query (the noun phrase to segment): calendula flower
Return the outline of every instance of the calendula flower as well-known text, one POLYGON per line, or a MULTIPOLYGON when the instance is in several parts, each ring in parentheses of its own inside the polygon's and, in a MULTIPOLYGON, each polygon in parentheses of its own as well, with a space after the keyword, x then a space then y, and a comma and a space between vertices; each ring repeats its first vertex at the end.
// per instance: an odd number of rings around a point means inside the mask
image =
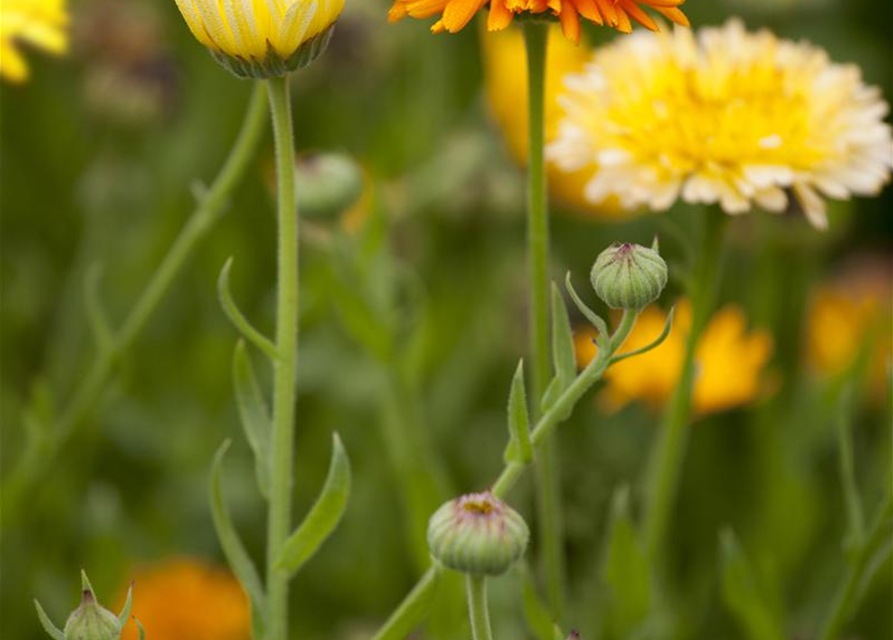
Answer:
POLYGON ((866 356, 871 389, 880 393, 885 387, 887 361, 893 356, 893 339, 889 330, 893 319, 893 290, 891 286, 892 262, 888 259, 861 261, 846 268, 833 280, 822 284, 814 294, 807 315, 806 353, 810 366, 820 374, 832 376, 842 374, 852 365, 863 350, 867 348, 866 356))
MULTIPOLYGON (((493 117, 506 142, 509 152, 520 165, 526 164, 528 153, 527 67, 517 63, 524 58, 525 50, 523 35, 520 30, 508 29, 490 35, 482 40, 486 97, 493 117)), ((556 137, 561 113, 557 99, 563 88, 563 76, 582 71, 591 54, 591 50, 583 46, 576 46, 565 38, 551 37, 561 28, 555 25, 548 39, 546 60, 545 103, 544 125, 546 143, 552 142, 556 137)), ((584 186, 591 176, 591 171, 585 169, 576 172, 562 171, 551 161, 546 165, 548 186, 551 197, 572 210, 601 218, 627 218, 634 214, 617 205, 616 201, 594 204, 583 198, 584 186)))
MULTIPOLYGON (((229 571, 190 558, 177 558, 147 568, 134 574, 134 597, 132 613, 144 626, 147 638, 153 640, 250 640, 250 616, 248 599, 238 582, 229 571)), ((138 640, 137 627, 131 622, 124 630, 121 640, 138 640)))
POLYGON ((893 149, 890 126, 882 121, 889 109, 877 88, 864 85, 858 67, 831 63, 824 51, 809 44, 779 40, 767 30, 748 34, 740 21, 732 20, 722 27, 701 30, 697 38, 687 29, 668 34, 637 34, 597 51, 584 73, 565 78, 566 92, 559 100, 564 112, 558 136, 548 149, 549 157, 566 170, 589 169, 591 176, 584 193, 594 203, 616 196, 624 206, 665 210, 679 198, 691 203, 719 203, 728 214, 746 213, 754 204, 777 213, 789 207, 791 194, 812 224, 822 229, 827 225, 824 197, 847 199, 851 194, 875 196, 890 177, 893 149))
MULTIPOLYGON (((580 16, 598 25, 605 25, 626 33, 632 32, 632 20, 650 29, 658 30, 657 23, 642 9, 642 5, 658 12, 677 24, 688 26, 688 20, 679 8, 686 0, 490 0, 487 27, 489 31, 500 31, 511 24, 515 16, 553 16, 559 19, 564 35, 575 43, 580 41, 580 16)), ((489 0, 395 0, 388 14, 390 22, 395 22, 407 16, 424 19, 440 14, 440 18, 430 29, 435 33, 446 32, 455 33, 463 29, 477 12, 487 4, 489 0)))
POLYGON ((3 0, 0 4, 0 77, 11 82, 22 82, 29 77, 29 67, 19 47, 33 47, 49 53, 59 55, 67 50, 68 42, 67 29, 69 18, 64 0, 3 0))
POLYGON ((332 27, 344 8, 344 0, 175 0, 194 37, 207 47, 219 62, 241 77, 262 77, 281 76, 312 61, 323 51, 329 40, 332 27))
MULTIPOLYGON (((695 412, 702 415, 726 410, 749 402, 756 398, 765 387, 762 381, 764 369, 772 353, 773 341, 768 332, 761 330, 748 332, 743 310, 731 304, 721 309, 710 319, 697 344, 695 357, 696 375, 693 392, 693 404, 695 412)), ((683 363, 686 339, 691 326, 691 307, 687 300, 677 304, 673 327, 665 341, 653 350, 610 366, 605 375, 606 386, 600 397, 608 410, 617 410, 632 401, 643 401, 654 409, 659 409, 669 400, 679 382, 683 363)), ((624 352, 646 346, 662 333, 667 315, 653 305, 641 313, 632 332, 623 347, 624 352)), ((579 328, 574 334, 578 367, 585 367, 598 351, 593 342, 594 330, 588 326, 579 328)))

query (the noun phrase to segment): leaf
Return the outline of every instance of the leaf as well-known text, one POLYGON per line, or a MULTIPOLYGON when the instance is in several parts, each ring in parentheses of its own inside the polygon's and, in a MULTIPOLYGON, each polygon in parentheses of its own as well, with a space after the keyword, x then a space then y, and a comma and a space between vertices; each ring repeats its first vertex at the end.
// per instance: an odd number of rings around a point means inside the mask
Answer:
POLYGON ((119 622, 122 628, 125 626, 129 619, 133 600, 133 586, 132 582, 128 589, 125 602, 121 612, 118 617, 119 622))
POLYGON ((293 575, 313 556, 321 545, 331 534, 342 517, 349 497, 351 482, 350 462, 338 434, 333 434, 333 450, 328 474, 323 488, 317 500, 301 524, 285 543, 277 560, 276 567, 293 575))
POLYGON ((606 322, 585 304, 574 289, 571 280, 571 273, 567 272, 565 282, 566 288, 573 302, 578 309, 596 329, 598 333, 597 342, 601 348, 603 341, 605 344, 610 335, 606 322))
POLYGON ((55 640, 66 640, 63 632, 57 628, 49 618, 40 604, 35 598, 34 601, 35 606, 40 623, 49 636, 55 640))
POLYGON ((236 402, 241 422, 249 445, 254 455, 256 476, 259 489, 264 498, 269 499, 270 475, 270 441, 271 421, 269 413, 252 366, 251 361, 243 340, 239 340, 236 345, 233 358, 233 380, 236 402))
POLYGON ((545 415, 548 412, 561 396, 563 391, 561 381, 559 376, 555 376, 550 382, 545 391, 541 400, 540 407, 541 414, 545 415))
POLYGON ((214 457, 211 474, 210 493, 210 502, 215 529, 224 554, 234 573, 246 591, 252 603, 252 615, 260 615, 265 610, 264 605, 265 598, 262 584, 255 566, 244 547, 233 525, 224 500, 221 477, 223 461, 231 442, 227 439, 219 447, 214 457))
POLYGON ((99 285, 103 271, 101 263, 93 262, 87 269, 84 281, 84 307, 87 320, 98 350, 102 352, 111 349, 114 341, 113 333, 106 313, 101 302, 101 297, 99 291, 99 285))
POLYGON ((137 618, 135 621, 138 628, 139 636, 139 640, 145 640, 145 631, 141 623, 137 618))
MULTIPOLYGON (((660 335, 648 344, 640 348, 611 358, 610 363, 613 364, 631 357, 643 354, 659 346, 668 336, 672 328, 675 312, 675 307, 673 307, 668 314, 665 323, 664 327, 660 335)), ((617 345, 618 348, 622 345, 617 345)))
POLYGON ((217 286, 219 299, 224 312, 241 335, 263 352, 273 361, 279 360, 279 355, 277 349, 273 342, 259 331, 255 329, 238 308, 232 296, 230 289, 229 275, 233 261, 231 256, 225 263, 219 276, 217 286))
POLYGON ((721 551, 721 565, 723 594, 726 605, 751 640, 784 640, 785 636, 781 622, 762 597, 762 593, 747 559, 743 553, 733 532, 728 528, 720 533, 721 551))
POLYGON ((506 463, 515 462, 528 463, 533 459, 533 454, 530 436, 530 428, 526 394, 524 383, 523 361, 520 361, 513 379, 508 402, 508 424, 510 439, 503 458, 506 463))
POLYGON ((613 631, 612 636, 620 638, 627 636, 646 620, 651 606, 651 580, 648 564, 630 514, 629 503, 629 487, 623 486, 615 491, 612 499, 611 512, 608 530, 602 577, 610 592, 610 624, 613 631))
POLYGON ((562 391, 567 388, 576 376, 576 365, 572 332, 564 300, 557 286, 553 282, 552 287, 552 339, 553 361, 556 376, 559 378, 562 391))
MULTIPOLYGON (((522 590, 525 619, 530 630, 541 640, 553 640, 555 625, 547 607, 539 595, 529 569, 525 563, 519 563, 521 567, 522 581, 522 590)), ((565 639, 562 634, 561 639, 565 639)))
POLYGON ((422 577, 371 640, 405 640, 410 634, 424 619, 430 608, 436 592, 436 587, 441 571, 440 565, 435 563, 422 577))

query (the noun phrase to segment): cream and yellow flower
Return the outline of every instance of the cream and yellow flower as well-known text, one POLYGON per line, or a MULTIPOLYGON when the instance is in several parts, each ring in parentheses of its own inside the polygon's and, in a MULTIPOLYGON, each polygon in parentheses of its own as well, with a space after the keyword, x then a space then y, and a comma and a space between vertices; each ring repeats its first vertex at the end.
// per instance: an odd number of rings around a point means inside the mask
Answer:
POLYGON ((67 50, 68 42, 67 28, 69 19, 65 0, 3 0, 0 4, 0 77, 11 82, 22 82, 29 77, 29 68, 25 59, 20 50, 22 46, 30 46, 52 54, 61 55, 67 50))
MULTIPOLYGON (((144 626, 147 638, 154 640, 250 640, 250 614, 248 600, 239 583, 228 570, 209 565, 191 558, 175 558, 140 570, 133 576, 134 592, 132 614, 144 626)), ((122 634, 122 640, 138 640, 136 625, 130 622, 122 634)), ((123 605, 126 588, 121 593, 120 601, 123 605)))
POLYGON ((175 0, 193 35, 214 54, 216 58, 238 75, 248 77, 266 77, 285 74, 312 61, 326 46, 333 25, 343 10, 345 0, 175 0))
POLYGON ((430 29, 435 33, 446 32, 455 33, 463 29, 477 12, 489 3, 487 27, 491 31, 500 31, 511 24, 515 15, 553 16, 559 19, 564 35, 575 43, 580 41, 580 17, 599 25, 605 25, 626 33, 632 32, 632 20, 650 29, 658 31, 658 24, 641 8, 644 6, 656 11, 675 23, 687 26, 689 21, 679 8, 686 0, 395 0, 388 14, 392 23, 407 16, 424 19, 440 14, 440 18, 430 29))
POLYGON ((809 44, 779 40, 767 30, 749 34, 740 21, 732 20, 722 27, 701 29, 697 37, 687 29, 668 34, 637 34, 596 51, 585 71, 565 78, 566 92, 558 99, 564 112, 557 139, 548 148, 548 156, 568 171, 590 170, 591 177, 585 188, 585 196, 594 203, 616 195, 624 206, 665 210, 679 198, 691 203, 719 203, 728 214, 748 212, 754 204, 775 213, 788 209, 791 195, 813 225, 823 229, 827 225, 824 197, 845 199, 852 195, 876 195, 890 178, 893 156, 891 129, 883 120, 889 109, 877 88, 864 85, 858 67, 831 63, 824 51, 809 44))
MULTIPOLYGON (((725 410, 753 401, 767 386, 764 382, 764 370, 773 350, 773 342, 769 332, 762 330, 748 332, 743 310, 732 304, 721 309, 710 319, 696 346, 696 375, 693 392, 693 407, 701 415, 725 410)), ((683 363, 686 339, 691 326, 691 306, 686 300, 677 306, 673 327, 665 341, 649 352, 620 362, 610 367, 605 375, 606 386, 600 397, 608 410, 616 410, 633 401, 642 401, 655 409, 661 408, 670 398, 679 382, 683 363)), ((633 330, 624 345, 624 352, 646 346, 662 333, 667 315, 654 306, 650 306, 641 313, 633 330)), ((598 352, 593 340, 595 330, 587 325, 574 332, 578 367, 585 367, 598 352)))
MULTIPOLYGON (((519 164, 526 164, 528 151, 527 68, 517 62, 525 57, 523 34, 517 28, 490 34, 482 40, 486 97, 493 117, 505 139, 509 152, 519 164)), ((582 71, 591 54, 589 47, 575 45, 565 38, 553 37, 560 28, 555 24, 548 39, 546 63, 545 102, 544 126, 546 143, 552 142, 557 135, 560 112, 557 99, 562 89, 562 80, 565 75, 582 71)), ((596 217, 610 219, 630 218, 631 213, 613 202, 592 204, 583 197, 584 184, 589 180, 591 172, 585 169, 574 172, 561 171, 553 162, 547 162, 548 191, 555 199, 572 210, 596 217)))

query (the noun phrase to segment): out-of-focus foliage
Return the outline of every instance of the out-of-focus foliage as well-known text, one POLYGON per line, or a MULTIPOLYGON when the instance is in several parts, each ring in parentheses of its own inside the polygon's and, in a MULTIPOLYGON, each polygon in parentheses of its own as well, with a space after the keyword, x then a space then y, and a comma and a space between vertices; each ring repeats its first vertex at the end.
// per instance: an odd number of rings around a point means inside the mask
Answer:
MULTIPOLYGON (((346 152, 360 160, 367 189, 347 218, 308 220, 304 226, 296 500, 303 515, 325 481, 335 429, 351 456, 354 486, 341 525, 299 574, 293 589, 294 638, 367 638, 410 588, 427 558, 418 521, 454 492, 481 489, 500 470, 506 438, 505 409, 513 373, 526 348, 523 179, 486 105, 478 30, 433 37, 419 20, 388 26, 385 2, 349 1, 327 53, 293 79, 297 148, 346 152), (396 484, 397 469, 417 479, 409 487, 396 484)), ((67 58, 31 56, 28 83, 2 86, 0 161, 2 340, 2 466, 5 474, 23 448, 26 415, 58 413, 94 356, 82 295, 85 274, 101 264, 100 295, 109 317, 119 322, 194 205, 190 184, 212 178, 233 141, 251 86, 224 73, 189 33, 173 2, 80 0, 72 2, 71 48, 67 58)), ((842 388, 853 385, 852 428, 855 479, 869 516, 890 484, 890 397, 881 354, 889 353, 890 280, 869 308, 880 314, 854 334, 835 317, 840 289, 867 255, 888 277, 893 267, 893 190, 877 199, 831 204, 829 232, 817 233, 798 216, 759 214, 735 220, 720 300, 738 305, 755 335, 769 335, 774 348, 760 375, 762 393, 699 419, 693 431, 670 546, 674 604, 689 639, 747 638, 739 611, 755 589, 768 617, 782 615, 786 637, 812 637, 824 617, 845 569, 847 523, 835 423, 842 388)), ((102 594, 123 589, 148 566, 186 555, 222 562, 207 502, 209 465, 219 443, 241 429, 230 378, 236 335, 218 303, 216 281, 223 263, 235 256, 230 288, 257 327, 272 328, 275 267, 271 140, 266 138, 226 216, 202 245, 106 387, 99 405, 16 513, 2 513, 2 637, 36 640, 44 636, 29 604, 34 594, 57 621, 76 606, 77 568, 84 567, 102 594)), ((619 486, 630 484, 632 501, 659 419, 639 401, 607 415, 595 399, 586 399, 559 433, 572 605, 567 618, 588 638, 618 638, 638 620, 637 607, 606 620, 600 613, 619 587, 636 591, 634 601, 646 607, 644 578, 622 585, 617 578, 640 563, 619 486)), ((808 38, 826 48, 835 61, 858 63, 867 80, 893 99, 888 0, 769 2, 688 0, 686 12, 694 25, 719 24, 733 13, 790 39, 808 38)), ((552 231, 554 279, 561 282, 567 269, 582 283, 597 253, 617 238, 647 244, 658 233, 672 280, 660 303, 670 306, 686 273, 693 216, 685 207, 624 222, 567 215, 556 202, 552 231)), ((265 533, 250 449, 236 437, 225 478, 229 509, 252 557, 261 558, 265 533)), ((888 560, 847 632, 856 639, 885 640, 893 635, 889 611, 893 588, 888 560)), ((493 581, 492 615, 499 637, 527 638, 520 579, 493 581)), ((463 638, 469 633, 455 579, 440 586, 425 638, 463 638)), ((136 582, 134 608, 151 632, 157 608, 136 582)), ((511 502, 533 523, 531 486, 524 481, 511 502)), ((604 42, 619 35, 584 25, 584 40, 604 42)), ((268 388, 269 372, 258 367, 259 384, 268 388)))

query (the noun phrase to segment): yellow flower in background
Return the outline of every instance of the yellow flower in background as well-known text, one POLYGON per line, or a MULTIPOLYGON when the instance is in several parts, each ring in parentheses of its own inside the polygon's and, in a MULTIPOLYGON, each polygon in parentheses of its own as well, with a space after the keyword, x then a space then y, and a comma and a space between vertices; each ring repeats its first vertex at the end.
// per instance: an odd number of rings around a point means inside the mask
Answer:
POLYGON ((584 195, 595 204, 613 196, 625 206, 666 210, 679 198, 691 203, 719 203, 728 214, 747 213, 754 204, 770 211, 785 211, 791 195, 815 227, 827 227, 824 197, 846 199, 851 195, 876 195, 890 178, 893 150, 890 126, 882 121, 888 110, 878 88, 864 85, 858 67, 831 63, 824 51, 808 44, 779 40, 767 30, 748 34, 740 21, 731 20, 724 27, 701 29, 697 37, 689 30, 677 30, 671 34, 636 34, 596 51, 585 72, 566 77, 566 92, 559 99, 563 111, 558 137, 549 147, 548 156, 566 170, 590 169, 591 174, 584 195))
POLYGON ((890 330, 893 319, 893 261, 888 258, 878 260, 870 259, 861 261, 843 270, 837 278, 822 285, 813 296, 807 315, 806 352, 810 366, 823 375, 838 375, 844 373, 854 362, 864 348, 869 348, 868 372, 873 390, 882 391, 885 387, 887 361, 893 356, 893 337, 890 330))
POLYGON ((214 54, 218 60, 238 75, 245 77, 258 77, 281 76, 312 61, 326 46, 334 23, 343 11, 344 0, 175 0, 193 35, 214 54))
MULTIPOLYGON (((663 15, 675 23, 687 26, 688 20, 679 8, 686 0, 490 0, 487 27, 489 31, 500 31, 511 24, 515 16, 544 14, 558 18, 565 37, 576 43, 580 41, 580 17, 599 25, 605 25, 626 33, 632 32, 632 20, 650 29, 658 30, 657 23, 642 9, 643 5, 663 15)), ((388 14, 390 22, 395 22, 407 16, 424 19, 440 14, 440 18, 430 29, 435 33, 447 32, 455 33, 463 29, 479 10, 484 8, 489 0, 395 0, 388 14)))
MULTIPOLYGON (((693 394, 694 411, 701 415, 721 411, 753 401, 765 389, 763 374, 773 350, 773 342, 769 333, 762 330, 748 332, 743 311, 738 306, 730 305, 719 310, 709 321, 696 347, 696 375, 693 394)), ((681 301, 677 307, 672 330, 663 343, 651 351, 611 366, 605 374, 606 386, 600 397, 608 410, 618 410, 630 402, 640 400, 655 409, 661 408, 671 397, 679 381, 683 362, 686 338, 691 326, 691 308, 688 301, 681 301)), ((665 326, 666 314, 652 305, 641 313, 633 330, 623 347, 623 351, 630 351, 645 346, 659 336, 665 326)), ((589 326, 579 328, 574 334, 578 367, 585 367, 598 352, 593 340, 596 331, 589 326)))
POLYGON ((1 0, 0 5, 0 77, 11 82, 21 82, 29 78, 29 69, 26 61, 20 50, 20 46, 33 47, 52 54, 61 55, 67 50, 68 43, 67 28, 69 20, 65 0, 1 0))
MULTIPOLYGON (((527 79, 527 67, 517 63, 525 57, 525 46, 522 31, 515 29, 508 29, 482 38, 485 90, 491 112, 504 137, 510 153, 519 164, 526 164, 528 150, 527 79)), ((548 39, 545 93, 545 139, 548 144, 557 136, 560 111, 557 100, 562 89, 564 76, 582 71, 592 52, 586 46, 576 46, 564 38, 553 37, 559 29, 558 25, 551 27, 552 33, 548 39)), ((590 171, 585 169, 575 172, 562 171, 550 161, 547 165, 547 182, 550 194, 563 204, 581 212, 604 218, 628 218, 632 214, 613 203, 592 204, 583 197, 584 186, 590 177, 590 171)))
MULTIPOLYGON (((228 570, 208 565, 195 559, 180 558, 169 560, 137 572, 133 577, 134 593, 132 615, 141 621, 149 640, 250 640, 250 615, 248 599, 237 581, 228 570)), ((136 625, 130 622, 122 635, 122 640, 138 640, 136 625)), ((126 590, 124 588, 119 601, 123 604, 126 590)))

